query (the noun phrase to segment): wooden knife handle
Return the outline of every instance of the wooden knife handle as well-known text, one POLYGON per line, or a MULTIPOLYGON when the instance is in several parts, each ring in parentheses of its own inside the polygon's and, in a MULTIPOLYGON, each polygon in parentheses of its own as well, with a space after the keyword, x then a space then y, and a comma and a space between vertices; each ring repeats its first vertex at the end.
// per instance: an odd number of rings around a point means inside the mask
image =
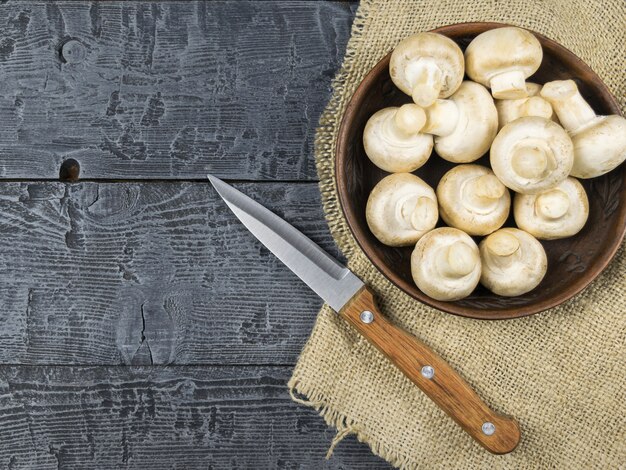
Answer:
POLYGON ((430 398, 479 443, 489 451, 496 454, 505 454, 515 449, 520 439, 520 430, 517 421, 513 418, 497 414, 488 407, 475 392, 446 362, 427 346, 408 333, 389 322, 380 312, 375 301, 373 293, 368 287, 364 287, 338 314, 346 320, 380 351, 430 398))

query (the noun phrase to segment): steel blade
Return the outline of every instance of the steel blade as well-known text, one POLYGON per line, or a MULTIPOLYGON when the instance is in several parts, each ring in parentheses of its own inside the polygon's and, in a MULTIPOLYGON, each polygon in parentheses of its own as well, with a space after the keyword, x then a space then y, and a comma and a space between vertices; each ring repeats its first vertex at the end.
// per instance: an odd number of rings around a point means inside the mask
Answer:
POLYGON ((336 311, 340 310, 364 284, 358 277, 323 250, 316 244, 294 227, 255 201, 216 177, 209 174, 208 178, 218 193, 237 217, 252 233, 259 240, 291 270, 336 311))

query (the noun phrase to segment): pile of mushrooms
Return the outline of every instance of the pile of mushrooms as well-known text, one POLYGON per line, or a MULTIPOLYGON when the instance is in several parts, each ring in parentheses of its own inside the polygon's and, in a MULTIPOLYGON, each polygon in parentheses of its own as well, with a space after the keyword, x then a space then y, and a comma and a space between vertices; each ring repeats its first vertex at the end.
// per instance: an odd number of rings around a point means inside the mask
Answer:
POLYGON ((613 170, 626 160, 626 119, 618 115, 598 116, 582 96, 573 80, 561 80, 540 84, 527 81, 541 66, 543 55, 541 44, 531 32, 517 27, 500 27, 477 35, 463 52, 453 40, 436 33, 418 33, 401 41, 392 52, 389 69, 392 82, 411 99, 409 104, 381 109, 371 116, 364 130, 363 141, 366 154, 375 165, 389 173, 371 190, 366 209, 366 219, 372 233, 383 244, 395 247, 412 246, 411 270, 414 281, 422 292, 436 300, 453 301, 469 296, 479 283, 499 296, 521 296, 539 285, 549 268, 546 253, 540 241, 573 236, 583 230, 589 214, 589 203, 584 187, 576 178, 593 178, 613 170), (435 189, 412 173, 422 167, 432 155, 433 150, 442 158, 457 165, 443 175, 435 189), (488 152, 491 168, 473 163, 488 152), (513 219, 517 227, 504 226, 513 219))

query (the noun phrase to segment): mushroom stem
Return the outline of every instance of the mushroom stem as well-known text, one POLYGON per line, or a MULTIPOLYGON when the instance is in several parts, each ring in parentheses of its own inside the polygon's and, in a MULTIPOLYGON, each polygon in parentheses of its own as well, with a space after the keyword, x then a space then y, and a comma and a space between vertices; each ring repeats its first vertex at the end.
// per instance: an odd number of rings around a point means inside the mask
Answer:
POLYGON ((430 106, 424 109, 426 122, 421 132, 440 136, 449 136, 456 128, 459 117, 459 111, 455 101, 438 99, 430 106))
POLYGON ((549 102, 542 98, 538 96, 532 96, 525 101, 520 107, 520 116, 536 116, 543 117, 547 119, 551 119, 553 115, 553 111, 552 107, 549 102))
POLYGON ((486 246, 493 255, 501 257, 510 256, 518 250, 520 246, 519 240, 515 236, 505 232, 500 231, 493 234, 486 243, 486 246))
POLYGON ((412 88, 412 97, 415 103, 423 107, 429 107, 438 98, 443 85, 443 73, 434 60, 422 57, 415 61, 409 63, 406 69, 406 77, 412 88))
POLYGON ((498 231, 484 240, 484 245, 490 256, 490 262, 491 264, 500 268, 505 268, 510 266, 518 256, 514 256, 519 253, 520 243, 517 237, 505 231, 498 231))
POLYGON ((566 193, 559 189, 553 189, 539 195, 535 201, 535 209, 538 214, 544 218, 554 220, 559 219, 565 215, 568 211, 570 206, 570 199, 566 193))
POLYGON ((426 121, 426 115, 422 108, 414 104, 405 104, 398 109, 395 114, 389 128, 393 135, 400 139, 404 139, 412 135, 419 133, 423 127, 426 121))
POLYGON ((424 230, 433 226, 433 220, 437 221, 438 215, 438 208, 436 202, 429 198, 423 196, 418 198, 416 202, 410 218, 411 225, 416 230, 424 230))
POLYGON ((544 85, 540 93, 552 106, 564 128, 568 131, 573 133, 591 123, 597 118, 596 114, 580 93, 574 80, 563 80, 550 82, 544 85))
POLYGON ((544 150, 535 146, 519 146, 513 153, 511 163, 513 169, 516 173, 524 178, 531 180, 540 178, 546 171, 548 164, 548 160, 544 150))
POLYGON ((396 219, 404 221, 408 227, 419 231, 432 228, 438 217, 438 208, 436 202, 430 198, 423 196, 419 196, 415 194, 411 194, 399 199, 396 204, 396 219))
POLYGON ((441 273, 448 277, 455 278, 460 278, 465 276, 473 271, 477 261, 476 256, 472 248, 462 241, 455 241, 447 247, 439 251, 439 266, 441 273))
POLYGON ((504 194, 506 190, 505 186, 501 183, 495 175, 491 174, 486 174, 472 179, 468 181, 463 189, 462 199, 468 203, 471 207, 485 209, 492 207, 504 194))
POLYGON ((528 92, 525 81, 525 74, 520 70, 511 70, 509 71, 500 73, 491 77, 490 82, 490 86, 493 97, 497 99, 520 99, 528 96, 528 92))

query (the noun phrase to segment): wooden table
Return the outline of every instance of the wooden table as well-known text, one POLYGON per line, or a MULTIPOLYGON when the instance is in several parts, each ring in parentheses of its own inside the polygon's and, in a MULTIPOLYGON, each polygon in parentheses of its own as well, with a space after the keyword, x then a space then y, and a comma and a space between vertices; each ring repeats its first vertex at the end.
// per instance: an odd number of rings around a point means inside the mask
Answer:
POLYGON ((334 433, 313 410, 290 402, 286 383, 322 302, 241 226, 204 178, 208 171, 222 177, 286 218, 338 257, 321 208, 312 148, 317 121, 330 95, 330 82, 341 63, 357 3, 249 1, 203 2, 16 2, 0 1, 0 277, 0 469, 88 468, 256 468, 387 468, 385 463, 352 437, 342 442, 329 463, 323 459, 334 433))

